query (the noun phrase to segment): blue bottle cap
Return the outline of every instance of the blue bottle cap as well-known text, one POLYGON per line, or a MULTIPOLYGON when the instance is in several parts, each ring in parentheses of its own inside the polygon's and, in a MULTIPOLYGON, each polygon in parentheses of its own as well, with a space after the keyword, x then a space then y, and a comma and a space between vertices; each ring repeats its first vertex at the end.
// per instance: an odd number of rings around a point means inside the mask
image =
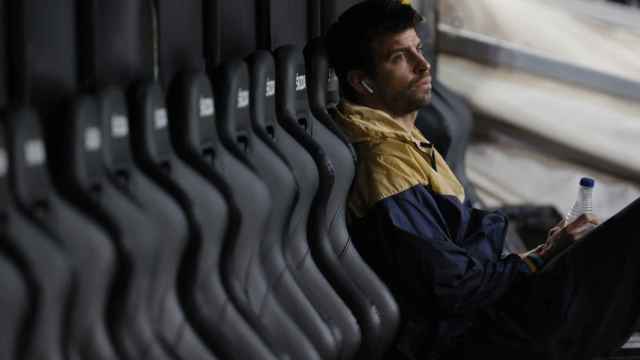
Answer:
POLYGON ((586 177, 582 177, 580 181, 580 186, 588 187, 589 188, 593 188, 595 184, 595 183, 594 179, 586 177))

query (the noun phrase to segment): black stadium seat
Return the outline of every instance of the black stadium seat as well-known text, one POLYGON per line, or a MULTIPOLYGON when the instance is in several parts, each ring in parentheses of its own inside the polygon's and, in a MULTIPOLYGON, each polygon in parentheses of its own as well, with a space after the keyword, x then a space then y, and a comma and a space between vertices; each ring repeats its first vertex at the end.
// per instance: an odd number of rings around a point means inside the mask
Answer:
POLYGON ((339 360, 352 359, 360 344, 361 336, 359 327, 353 315, 319 270, 310 252, 308 241, 308 223, 312 202, 318 189, 318 171, 313 159, 300 144, 295 141, 279 124, 276 119, 275 102, 276 85, 275 80, 275 67, 272 55, 264 50, 253 54, 249 59, 251 74, 252 125, 256 136, 282 157, 290 164, 297 182, 297 197, 287 225, 284 247, 285 260, 297 282, 327 324, 336 335, 340 351, 339 360))
MULTIPOLYGON (((78 25, 76 21, 76 0, 55 0, 44 4, 40 1, 27 0, 23 1, 4 1, 7 12, 2 19, 9 36, 1 41, 7 43, 9 90, 10 107, 14 108, 21 107, 32 107, 43 121, 48 146, 62 139, 61 128, 55 125, 63 112, 69 100, 73 98, 80 87, 78 52, 78 25)), ((52 172, 53 180, 57 182, 56 176, 52 172)))
POLYGON ((232 232, 226 241, 229 245, 229 253, 224 265, 228 287, 234 301, 245 315, 254 325, 262 337, 270 344, 277 355, 295 358, 320 359, 319 355, 293 319, 286 314, 284 307, 289 305, 279 303, 272 291, 273 272, 268 268, 271 264, 264 264, 264 251, 270 248, 272 242, 278 240, 266 238, 266 233, 269 229, 269 213, 274 210, 273 200, 277 198, 271 196, 269 187, 254 173, 255 165, 248 162, 247 157, 234 142, 251 150, 249 141, 250 121, 250 99, 248 74, 245 68, 244 79, 239 76, 228 76, 232 73, 222 68, 216 71, 216 122, 222 145, 216 158, 221 166, 225 161, 228 168, 225 175, 231 190, 231 202, 239 209, 239 213, 231 220, 232 232), (237 120, 237 126, 234 121, 239 112, 243 118, 237 120), (234 170, 236 174, 229 173, 230 168, 234 170))
MULTIPOLYGON (((30 306, 30 297, 28 285, 20 270, 9 255, 3 251, 0 251, 0 281, 3 285, 3 290, 0 294, 0 316, 2 320, 0 323, 0 358, 8 360, 19 360, 18 353, 19 344, 21 341, 20 336, 24 328, 30 306)), ((0 249, 5 247, 3 235, 0 236, 0 249)))
POLYGON ((173 155, 170 142, 168 116, 164 100, 164 94, 158 84, 152 83, 138 85, 132 97, 131 126, 132 151, 137 165, 130 168, 131 193, 140 199, 139 203, 154 218, 155 226, 159 231, 156 245, 159 252, 159 262, 156 267, 157 281, 152 284, 154 291, 151 308, 153 322, 158 324, 161 339, 179 359, 199 360, 216 359, 188 322, 178 296, 178 282, 180 266, 191 259, 184 259, 184 255, 192 243, 193 237, 184 208, 175 197, 184 195, 177 187, 174 181, 167 177, 172 171, 173 163, 169 161, 173 155), (137 166, 143 172, 138 174, 137 166))
MULTIPOLYGON (((24 343, 24 334, 28 313, 32 311, 33 295, 33 290, 24 275, 15 256, 10 248, 9 231, 0 230, 0 281, 3 285, 3 290, 0 294, 0 332, 0 359, 19 360, 20 345, 24 343)), ((9 187, 9 164, 8 153, 5 143, 4 127, 0 124, 0 204, 8 204, 11 200, 11 193, 9 187)), ((9 229, 9 216, 6 210, 7 205, 0 205, 0 229, 9 229)))
POLYGON ((335 135, 313 116, 308 105, 306 85, 306 69, 302 52, 294 46, 284 46, 276 50, 278 118, 284 128, 300 142, 314 158, 320 173, 320 189, 315 201, 311 221, 312 227, 310 231, 312 251, 322 270, 353 312, 360 325, 362 333, 362 344, 358 357, 364 359, 376 359, 382 357, 395 337, 399 320, 399 311, 396 303, 388 290, 361 258, 351 242, 346 225, 346 199, 355 171, 354 157, 348 147, 335 135))
MULTIPOLYGON (((256 174, 265 182, 274 201, 267 217, 267 224, 262 237, 256 245, 255 263, 250 266, 257 266, 256 271, 264 273, 267 289, 261 296, 260 303, 278 302, 288 315, 293 323, 297 324, 318 352, 322 359, 337 359, 338 350, 335 337, 341 335, 332 333, 297 283, 286 263, 283 251, 286 230, 297 193, 297 184, 288 164, 259 138, 255 136, 252 128, 250 84, 249 75, 246 64, 239 60, 226 62, 216 73, 219 115, 217 121, 221 141, 233 155, 255 170, 256 174)), ((293 332, 286 337, 300 336, 293 332)))
POLYGON ((157 325, 151 318, 150 301, 153 294, 151 287, 156 282, 158 261, 158 231, 151 220, 134 200, 128 187, 130 175, 127 169, 131 156, 128 152, 128 135, 129 131, 128 116, 122 95, 117 90, 107 90, 100 95, 99 100, 86 96, 77 100, 70 115, 63 124, 66 141, 60 149, 61 155, 55 157, 60 161, 54 165, 60 168, 68 188, 70 200, 88 214, 105 226, 117 250, 119 264, 112 290, 107 316, 109 328, 120 357, 124 359, 135 359, 148 358, 164 360, 171 359, 158 340, 154 331, 157 325))
POLYGON ((177 148, 184 153, 188 162, 208 177, 224 195, 230 207, 229 225, 221 259, 221 265, 224 284, 232 300, 245 318, 278 357, 318 359, 316 352, 301 354, 300 347, 306 344, 282 344, 289 341, 284 335, 298 330, 288 319, 280 307, 273 304, 264 304, 269 311, 261 312, 258 295, 267 290, 263 275, 248 272, 250 259, 263 233, 267 212, 271 205, 271 200, 267 188, 251 170, 230 154, 221 143, 218 137, 214 113, 207 111, 204 115, 196 116, 197 112, 207 108, 200 100, 205 99, 212 99, 213 94, 208 80, 203 75, 197 75, 186 82, 188 98, 183 103, 189 106, 188 116, 183 119, 187 122, 175 131, 177 148), (251 287, 258 284, 261 288, 251 287))
POLYGON ((115 350, 108 335, 103 315, 106 310, 107 296, 115 270, 115 253, 110 240, 104 230, 70 204, 53 188, 47 168, 47 158, 39 120, 34 111, 22 110, 12 118, 12 134, 15 151, 20 151, 20 156, 26 161, 15 161, 13 169, 16 179, 16 186, 21 190, 16 192, 18 205, 40 226, 47 232, 64 253, 71 267, 74 289, 65 314, 65 332, 62 342, 65 346, 63 350, 69 358, 89 358, 99 360, 116 360, 115 350), (42 160, 35 162, 39 153, 42 160))
POLYGON ((185 190, 194 201, 193 215, 201 230, 202 247, 193 277, 194 287, 193 292, 189 292, 188 307, 196 326, 224 359, 276 359, 269 349, 238 311, 224 286, 230 276, 223 280, 223 260, 229 253, 229 248, 232 244, 225 243, 225 239, 237 232, 237 227, 231 226, 230 221, 238 221, 239 211, 235 203, 226 203, 226 199, 231 199, 230 179, 237 179, 250 188, 255 178, 243 180, 246 169, 237 164, 226 166, 227 161, 236 163, 223 148, 219 141, 215 124, 215 105, 210 83, 205 74, 184 74, 176 84, 175 92, 170 102, 170 132, 177 155, 209 183, 205 184, 194 178, 189 182, 179 166, 175 167, 176 177, 180 182, 184 181, 185 190))
MULTIPOLYGON (((131 244, 128 236, 122 236, 121 245, 134 247, 126 256, 129 263, 140 262, 137 292, 144 294, 136 305, 142 306, 134 334, 141 334, 126 350, 129 356, 142 356, 148 347, 160 358, 169 358, 169 353, 178 358, 208 358, 206 349, 176 345, 194 341, 177 299, 176 292, 177 269, 189 236, 186 218, 179 206, 152 181, 144 175, 134 163, 130 148, 129 121, 123 95, 118 90, 102 92, 100 104, 100 116, 104 126, 108 126, 104 150, 107 155, 107 176, 112 185, 128 197, 129 204, 107 204, 110 215, 115 216, 114 207, 136 205, 129 210, 141 219, 139 224, 130 224, 126 230, 118 229, 123 233, 143 232, 145 239, 138 244, 131 244)), ((127 90, 135 83, 152 80, 158 74, 158 36, 163 36, 163 42, 174 43, 174 34, 166 28, 171 12, 171 4, 144 0, 124 1, 88 1, 80 4, 80 12, 87 34, 81 37, 83 49, 81 54, 83 82, 95 85, 88 88, 102 89, 113 84, 127 90)), ((183 63, 190 56, 173 52, 176 58, 162 54, 161 63, 168 71, 174 63, 183 63)), ((176 12, 177 22, 184 22, 183 15, 191 9, 194 2, 182 4, 181 12, 176 12)), ((162 73, 163 80, 168 83, 171 73, 162 73)), ((117 223, 121 228, 125 223, 117 223)), ((128 337, 122 336, 123 342, 128 337)), ((125 306, 125 312, 130 310, 125 306)))
MULTIPOLYGON (((171 1, 160 1, 158 5, 160 33, 172 34, 159 38, 160 69, 169 97, 168 128, 153 129, 149 119, 155 108, 164 107, 160 89, 153 85, 143 86, 137 102, 139 117, 148 119, 139 123, 140 133, 145 136, 134 136, 135 149, 146 171, 163 184, 164 189, 173 195, 186 212, 190 230, 190 239, 179 275, 180 297, 187 317, 207 345, 222 357, 243 359, 272 358, 271 354, 230 301, 222 283, 220 260, 228 227, 229 207, 221 193, 210 179, 186 161, 188 157, 184 151, 184 147, 177 146, 175 151, 170 141, 172 137, 175 145, 181 145, 177 140, 190 125, 198 126, 200 117, 211 120, 212 127, 215 108, 213 94, 200 98, 201 93, 191 87, 193 75, 204 72, 203 60, 206 52, 209 66, 217 63, 223 44, 212 39, 220 37, 220 30, 229 33, 229 29, 219 26, 220 10, 228 11, 238 2, 228 2, 189 0, 187 4, 171 1), (185 119, 195 116, 193 124, 185 119), (179 24, 175 23, 175 13, 178 13, 179 24), (146 126, 147 131, 143 133, 141 125, 146 126), (191 39, 190 33, 197 33, 191 39)), ((247 45, 249 51, 255 47, 255 32, 252 33, 253 44, 247 45)), ((255 29, 255 23, 246 24, 255 29)))
POLYGON ((304 53, 307 71, 308 87, 308 101, 310 110, 317 120, 321 122, 327 128, 332 131, 334 135, 341 139, 344 144, 348 146, 355 161, 356 157, 355 152, 343 131, 335 122, 332 117, 335 113, 335 109, 339 101, 339 82, 334 70, 330 67, 323 38, 316 38, 309 42, 305 48, 304 53))
MULTIPOLYGON (((131 129, 139 124, 129 121, 128 113, 123 94, 115 89, 101 94, 101 116, 103 121, 108 121, 111 126, 105 150, 111 162, 107 164, 107 171, 115 186, 135 204, 149 222, 148 245, 145 255, 151 257, 151 268, 152 276, 148 284, 149 292, 143 309, 156 336, 167 352, 180 359, 209 359, 207 352, 195 347, 185 346, 182 341, 187 344, 194 342, 177 300, 176 291, 177 269, 189 237, 187 221, 183 212, 176 202, 153 181, 145 175, 134 161, 131 146, 131 129)), ((167 123, 166 113, 158 115, 158 124, 167 123)))
MULTIPOLYGON (((43 149, 32 150, 28 160, 23 157, 24 151, 15 147, 15 138, 11 133, 20 114, 11 114, 9 120, 6 134, 0 126, 0 147, 8 150, 8 177, 0 182, 2 194, 9 194, 0 205, 3 218, 2 234, 3 246, 17 263, 25 276, 30 289, 30 302, 31 312, 28 317, 26 326, 20 334, 18 355, 17 359, 24 360, 46 359, 63 360, 68 358, 62 347, 65 309, 71 292, 71 268, 62 251, 49 236, 18 207, 15 201, 15 197, 28 198, 29 194, 24 192, 24 188, 17 185, 21 177, 13 171, 15 162, 43 162, 43 149)), ((40 147, 34 144, 29 147, 40 147)))

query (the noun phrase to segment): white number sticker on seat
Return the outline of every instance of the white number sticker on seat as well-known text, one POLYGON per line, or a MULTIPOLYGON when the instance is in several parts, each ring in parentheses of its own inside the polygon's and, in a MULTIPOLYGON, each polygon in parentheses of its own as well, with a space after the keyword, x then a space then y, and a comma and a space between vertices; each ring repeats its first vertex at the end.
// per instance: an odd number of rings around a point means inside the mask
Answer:
POLYGON ((237 98, 238 104, 237 106, 240 110, 240 108, 244 108, 248 106, 249 104, 249 97, 250 95, 248 90, 242 89, 240 88, 238 92, 238 100, 237 98))
POLYGON ((168 120, 167 113, 165 108, 159 108, 161 109, 156 109, 154 113, 154 121, 155 129, 158 130, 166 128, 168 124, 168 120))
POLYGON ((200 98, 199 104, 200 110, 200 116, 203 117, 209 116, 213 115, 215 110, 214 106, 214 102, 213 98, 207 97, 203 98, 200 98))
POLYGON ((101 130, 97 127, 88 127, 85 131, 85 149, 88 151, 95 151, 101 148, 101 130))
POLYGON ((114 114, 111 119, 111 124, 112 136, 116 138, 120 138, 128 136, 129 132, 128 119, 125 115, 114 114))
POLYGON ((275 80, 269 79, 267 79, 266 86, 266 97, 272 97, 275 93, 276 84, 275 80))
POLYGON ((25 142, 25 149, 24 147, 25 155, 25 159, 28 166, 38 166, 43 164, 46 160, 46 155, 45 151, 44 144, 41 139, 32 139, 25 142))
POLYGON ((303 74, 301 75, 297 73, 296 74, 296 91, 300 91, 306 89, 306 75, 303 74))

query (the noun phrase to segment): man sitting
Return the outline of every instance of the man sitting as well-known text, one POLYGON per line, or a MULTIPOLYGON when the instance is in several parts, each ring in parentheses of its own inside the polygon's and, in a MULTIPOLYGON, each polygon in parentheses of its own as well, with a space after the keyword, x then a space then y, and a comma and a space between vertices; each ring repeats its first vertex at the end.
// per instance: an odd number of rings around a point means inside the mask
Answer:
POLYGON ((587 228, 599 222, 591 216, 582 216, 568 225, 562 223, 551 230, 544 244, 524 254, 503 254, 507 222, 503 214, 474 209, 466 202, 463 188, 439 153, 415 126, 417 110, 429 104, 431 96, 431 73, 415 28, 422 19, 411 7, 396 0, 367 0, 348 9, 331 28, 326 38, 330 60, 340 79, 343 97, 336 119, 355 147, 359 158, 356 175, 349 198, 352 235, 362 255, 392 291, 400 306, 403 318, 400 332, 394 348, 394 359, 403 356, 409 359, 456 359, 485 357, 496 359, 588 359, 621 345, 634 328, 640 307, 636 301, 640 288, 640 233, 632 220, 640 220, 640 199, 587 234, 587 228))

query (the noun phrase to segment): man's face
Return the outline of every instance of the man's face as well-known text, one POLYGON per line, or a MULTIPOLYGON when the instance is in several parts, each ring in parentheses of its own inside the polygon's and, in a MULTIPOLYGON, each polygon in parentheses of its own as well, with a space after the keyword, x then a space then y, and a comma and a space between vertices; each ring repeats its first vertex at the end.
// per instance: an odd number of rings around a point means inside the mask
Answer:
POLYGON ((428 104, 431 99, 431 79, 430 66, 422 54, 422 43, 413 28, 400 33, 383 36, 373 43, 375 62, 375 74, 373 78, 378 99, 389 113, 393 115, 405 115, 415 111, 428 104))

